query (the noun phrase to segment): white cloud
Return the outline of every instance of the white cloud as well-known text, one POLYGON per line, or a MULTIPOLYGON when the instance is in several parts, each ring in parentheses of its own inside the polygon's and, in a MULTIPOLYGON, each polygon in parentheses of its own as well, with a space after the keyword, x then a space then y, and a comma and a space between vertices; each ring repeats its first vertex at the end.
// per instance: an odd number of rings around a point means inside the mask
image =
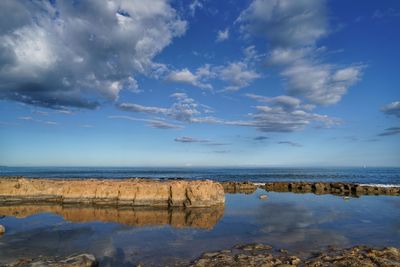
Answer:
POLYGON ((109 119, 120 119, 132 121, 139 121, 146 122, 148 126, 153 127, 151 128, 166 129, 181 129, 184 127, 183 126, 175 124, 170 123, 164 120, 154 119, 146 119, 136 118, 128 116, 120 115, 111 115, 113 116, 108 116, 109 119))
POLYGON ((237 21, 241 24, 241 31, 246 34, 252 34, 264 37, 275 47, 284 47, 296 45, 313 45, 317 39, 327 34, 326 9, 326 0, 298 0, 294 1, 280 0, 254 0, 247 9, 242 12, 237 21))
POLYGON ((282 74, 286 79, 289 86, 288 91, 293 95, 303 96, 312 102, 312 103, 324 105, 334 104, 340 101, 344 94, 348 91, 349 87, 356 83, 361 78, 363 66, 354 66, 337 69, 337 67, 331 65, 315 63, 305 60, 292 64, 283 70, 282 74))
POLYGON ((205 65, 201 67, 197 69, 197 70, 194 75, 189 69, 185 68, 181 70, 173 71, 172 70, 166 78, 166 79, 174 82, 190 84, 190 85, 204 89, 212 89, 212 85, 208 83, 204 82, 213 76, 213 74, 210 69, 210 65, 205 65))
POLYGON ((153 62, 153 58, 172 42, 174 37, 182 35, 186 29, 186 22, 181 20, 167 0, 156 0, 149 2, 138 0, 110 0, 105 3, 93 0, 75 2, 71 1, 57 1, 52 4, 47 1, 0 1, 0 16, 2 23, 0 27, 0 64, 4 67, 0 68, 0 98, 18 101, 39 106, 54 108, 72 107, 93 108, 99 105, 98 97, 113 101, 117 99, 121 90, 126 89, 137 91, 138 85, 132 74, 139 73, 156 77, 166 70, 164 65, 153 62))
POLYGON ((382 107, 381 111, 388 115, 392 115, 397 117, 400 118, 400 101, 396 101, 388 104, 383 107, 382 107))
POLYGON ((203 5, 202 0, 193 0, 193 2, 189 5, 190 13, 191 11, 191 16, 194 16, 196 12, 197 9, 202 9, 203 7, 203 5))
POLYGON ((232 62, 225 66, 218 67, 218 73, 219 73, 218 77, 222 80, 228 83, 229 85, 225 87, 225 91, 237 91, 244 87, 249 86, 252 81, 260 77, 260 74, 250 68, 247 63, 238 61, 240 62, 232 62))
POLYGON ((317 48, 317 41, 329 33, 327 14, 327 0, 300 0, 296 1, 278 0, 253 0, 249 7, 243 11, 237 20, 240 24, 241 30, 246 36, 254 35, 264 37, 271 48, 267 62, 271 65, 275 65, 282 68, 281 74, 287 82, 287 89, 289 94, 303 97, 312 103, 326 105, 337 103, 343 96, 361 77, 364 66, 360 65, 355 65, 347 67, 341 67, 331 64, 322 63, 318 58, 325 48, 317 48))
POLYGON ((227 28, 223 31, 218 31, 216 40, 217 42, 221 42, 226 40, 229 39, 229 28, 227 28))

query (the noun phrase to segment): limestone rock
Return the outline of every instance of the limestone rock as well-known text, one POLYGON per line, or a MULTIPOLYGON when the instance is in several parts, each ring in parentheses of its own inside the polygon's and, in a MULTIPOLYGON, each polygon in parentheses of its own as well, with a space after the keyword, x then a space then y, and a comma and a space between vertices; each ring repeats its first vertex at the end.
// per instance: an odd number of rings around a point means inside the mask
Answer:
POLYGON ((224 194, 224 190, 221 184, 208 180, 174 180, 162 181, 146 179, 125 179, 121 180, 103 179, 72 179, 68 180, 54 179, 0 178, 0 203, 12 203, 51 202, 67 204, 72 203, 104 205, 133 206, 160 206, 183 207, 208 207, 218 205, 223 205, 225 200, 224 194))

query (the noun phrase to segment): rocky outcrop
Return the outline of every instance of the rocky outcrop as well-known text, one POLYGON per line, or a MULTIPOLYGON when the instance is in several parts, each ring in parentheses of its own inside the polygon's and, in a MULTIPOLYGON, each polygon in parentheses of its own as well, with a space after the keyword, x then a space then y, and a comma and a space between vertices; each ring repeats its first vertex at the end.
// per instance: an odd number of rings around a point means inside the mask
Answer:
POLYGON ((251 194, 255 192, 257 188, 257 187, 254 183, 248 182, 221 182, 226 194, 227 193, 233 194, 238 193, 251 194))
POLYGON ((197 181, 179 180, 170 180, 164 181, 140 179, 109 180, 91 179, 71 179, 67 180, 55 179, 1 178, 0 181, 0 203, 17 203, 48 202, 69 204, 73 203, 103 205, 134 206, 155 206, 188 207, 207 207, 219 205, 223 205, 225 200, 223 187, 219 183, 208 180, 197 181))
POLYGON ((400 266, 400 249, 396 248, 373 249, 363 246, 359 246, 348 249, 340 250, 332 250, 321 252, 316 255, 309 258, 301 258, 295 255, 288 254, 286 250, 273 250, 271 246, 260 244, 248 244, 250 245, 236 246, 231 249, 208 253, 204 253, 201 257, 194 261, 191 266, 196 267, 231 266, 235 266, 239 267, 244 266, 305 266, 313 267, 332 266, 367 266, 371 267, 390 266, 400 266))
POLYGON ((63 258, 54 258, 40 257, 36 259, 21 259, 11 264, 5 265, 7 267, 46 267, 95 267, 99 266, 97 261, 93 255, 89 254, 79 254, 81 255, 76 255, 63 258))
POLYGON ((394 195, 392 196, 400 195, 400 186, 389 186, 367 185, 363 185, 351 183, 339 183, 317 182, 314 183, 310 182, 273 182, 262 184, 257 184, 250 182, 222 182, 226 194, 227 193, 244 193, 249 194, 254 192, 258 188, 273 192, 283 192, 304 193, 327 194, 331 194, 343 196, 381 195, 394 195))
POLYGON ((272 183, 267 183, 263 186, 259 186, 267 191, 282 192, 304 193, 327 194, 331 194, 343 196, 350 196, 373 195, 400 195, 400 186, 396 187, 386 187, 374 185, 364 185, 349 183, 330 183, 318 182, 314 183, 308 182, 274 182, 272 183))
POLYGON ((131 226, 142 226, 165 225, 170 225, 177 228, 189 227, 193 228, 212 229, 217 222, 221 219, 224 213, 224 206, 215 206, 204 208, 191 208, 177 207, 173 208, 135 207, 125 207, 121 208, 113 207, 86 206, 40 205, 26 205, 12 205, 0 206, 0 215, 7 216, 14 216, 18 218, 22 218, 41 213, 53 213, 62 216, 65 220, 73 222, 91 222, 95 221, 106 222, 114 222, 131 226))

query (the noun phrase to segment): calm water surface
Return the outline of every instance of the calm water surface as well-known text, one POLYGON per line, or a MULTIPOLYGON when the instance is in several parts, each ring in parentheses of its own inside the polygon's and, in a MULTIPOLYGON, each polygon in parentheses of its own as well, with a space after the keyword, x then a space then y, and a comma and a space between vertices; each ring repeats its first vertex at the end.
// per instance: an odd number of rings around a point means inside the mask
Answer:
POLYGON ((258 242, 270 244, 276 248, 282 248, 304 255, 331 245, 346 247, 359 244, 375 246, 400 246, 400 197, 386 196, 365 196, 346 200, 338 196, 326 195, 282 193, 268 193, 269 199, 264 201, 259 199, 259 195, 264 194, 264 190, 258 190, 252 195, 237 194, 226 194, 226 208, 201 212, 180 210, 127 210, 83 208, 72 208, 57 206, 44 206, 35 208, 24 206, 0 207, 0 212, 7 216, 1 217, 0 221, 7 229, 6 234, 0 238, 0 265, 16 258, 29 257, 63 255, 86 252, 95 254, 103 266, 129 266, 139 263, 145 265, 186 264, 206 251, 221 250, 239 243, 258 242))
POLYGON ((0 176, 5 176, 9 175, 18 176, 36 177, 59 178, 116 178, 137 177, 160 178, 168 178, 177 177, 195 179, 210 179, 220 181, 247 181, 260 182, 283 181, 315 181, 338 182, 346 182, 376 184, 400 184, 400 168, 234 168, 138 168, 80 167, 0 167, 0 176))

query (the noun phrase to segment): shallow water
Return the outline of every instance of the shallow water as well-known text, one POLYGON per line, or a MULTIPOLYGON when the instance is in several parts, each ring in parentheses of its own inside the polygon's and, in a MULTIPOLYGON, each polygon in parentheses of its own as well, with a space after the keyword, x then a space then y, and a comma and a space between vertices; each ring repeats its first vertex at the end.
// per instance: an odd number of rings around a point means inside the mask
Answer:
POLYGON ((347 182, 369 184, 400 184, 400 168, 188 168, 162 168, 150 167, 146 168, 124 167, 22 167, 0 167, 0 176, 22 176, 33 177, 56 178, 120 178, 133 177, 156 178, 172 178, 177 177, 193 179, 210 179, 218 181, 242 181, 265 182, 288 181, 300 181, 341 182, 347 182))
POLYGON ((0 213, 7 215, 0 220, 7 230, 6 234, 0 238, 0 263, 4 263, 16 258, 29 257, 63 255, 86 252, 95 254, 103 266, 130 266, 136 263, 141 263, 145 265, 161 265, 186 264, 206 251, 225 249, 239 243, 260 242, 304 255, 331 245, 346 247, 361 244, 373 246, 400 246, 400 198, 392 196, 368 196, 346 199, 331 195, 298 194, 290 193, 268 193, 268 200, 260 200, 258 196, 267 192, 259 189, 253 195, 238 194, 226 194, 226 204, 224 209, 189 210, 137 209, 119 210, 115 208, 99 209, 87 207, 82 208, 54 206, 24 206, 0 207, 0 213))

